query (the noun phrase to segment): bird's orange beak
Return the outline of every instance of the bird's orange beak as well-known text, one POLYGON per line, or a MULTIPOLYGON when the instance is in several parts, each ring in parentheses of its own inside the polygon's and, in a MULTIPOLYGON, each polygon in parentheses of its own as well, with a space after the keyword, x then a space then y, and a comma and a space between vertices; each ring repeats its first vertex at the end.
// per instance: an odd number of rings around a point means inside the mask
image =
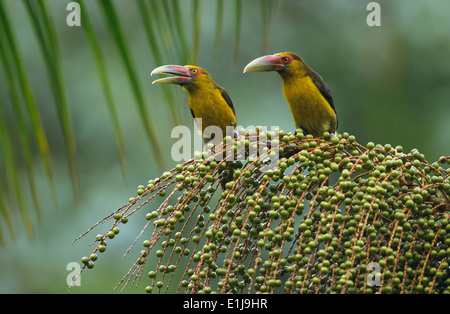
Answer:
POLYGON ((151 83, 153 84, 157 83, 164 84, 174 84, 181 85, 189 83, 192 79, 190 72, 188 67, 176 65, 165 65, 156 68, 152 71, 150 75, 159 74, 168 74, 173 76, 161 78, 156 80, 151 83))
POLYGON ((251 72, 275 71, 279 71, 284 69, 284 65, 282 61, 280 56, 274 55, 266 55, 253 60, 244 68, 244 73, 251 72))

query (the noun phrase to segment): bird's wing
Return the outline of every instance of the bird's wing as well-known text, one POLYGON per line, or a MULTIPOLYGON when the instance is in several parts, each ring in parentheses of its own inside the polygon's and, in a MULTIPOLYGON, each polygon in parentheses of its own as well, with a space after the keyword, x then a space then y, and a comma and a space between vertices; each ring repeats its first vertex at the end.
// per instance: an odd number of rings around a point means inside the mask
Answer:
POLYGON ((219 86, 218 85, 218 89, 220 90, 222 96, 225 100, 229 106, 232 110, 234 115, 236 116, 235 110, 231 99, 226 91, 226 90, 219 86))
POLYGON ((334 111, 336 114, 336 112, 332 96, 328 87, 320 75, 315 72, 308 73, 314 83, 318 88, 322 95, 327 101, 330 105, 334 111))
POLYGON ((333 110, 336 115, 336 128, 338 124, 338 122, 337 115, 332 96, 328 87, 320 75, 315 72, 312 71, 309 75, 314 83, 318 88, 323 97, 324 97, 333 110))

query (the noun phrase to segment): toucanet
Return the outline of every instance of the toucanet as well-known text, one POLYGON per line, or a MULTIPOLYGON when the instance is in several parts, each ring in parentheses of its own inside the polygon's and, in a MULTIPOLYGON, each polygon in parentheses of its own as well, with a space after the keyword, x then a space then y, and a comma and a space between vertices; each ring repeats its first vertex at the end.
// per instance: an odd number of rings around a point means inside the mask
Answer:
POLYGON ((192 115, 196 120, 206 144, 211 141, 216 144, 222 141, 224 137, 228 135, 233 137, 235 136, 236 118, 235 110, 232 102, 227 92, 214 81, 207 71, 200 67, 191 65, 182 66, 176 65, 166 65, 155 68, 150 75, 159 74, 168 74, 172 76, 156 79, 153 84, 157 83, 176 84, 181 86, 189 94, 189 105, 192 115), (205 129, 211 126, 217 126, 222 132, 222 137, 217 137, 214 132, 205 132, 205 129), (201 118, 201 128, 199 121, 201 118))
POLYGON ((280 76, 282 80, 283 92, 289 106, 297 129, 302 129, 305 135, 310 133, 315 137, 321 137, 326 132, 335 133, 338 125, 338 121, 333 100, 328 87, 320 75, 310 68, 299 55, 291 52, 282 52, 274 54, 260 57, 250 62, 244 69, 244 73, 249 72, 276 71, 280 76))
MULTIPOLYGON (((193 117, 196 121, 205 143, 221 144, 225 136, 237 137, 236 125, 236 116, 233 104, 227 92, 215 82, 206 70, 200 67, 191 65, 182 66, 176 65, 164 65, 152 70, 151 75, 158 74, 167 74, 172 76, 165 77, 155 80, 153 84, 157 83, 176 84, 181 86, 189 94, 189 106, 193 117)), ((220 182, 223 190, 225 187, 226 183, 232 180, 234 172, 227 167, 225 172, 221 167, 220 171, 222 178, 220 182)))

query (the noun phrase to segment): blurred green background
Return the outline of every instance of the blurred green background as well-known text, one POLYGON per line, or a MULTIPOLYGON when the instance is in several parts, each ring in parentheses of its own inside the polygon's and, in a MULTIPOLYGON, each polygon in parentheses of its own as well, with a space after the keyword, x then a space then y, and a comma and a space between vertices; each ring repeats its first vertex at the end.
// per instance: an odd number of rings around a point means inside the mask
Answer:
MULTIPOLYGON (((50 150, 51 168, 56 195, 54 199, 34 136, 34 130, 24 101, 22 107, 26 132, 21 131, 5 62, 0 63, 0 101, 2 117, 0 159, 0 188, 2 207, 0 229, 3 245, 0 249, 0 293, 67 293, 67 264, 91 253, 89 244, 98 232, 94 230, 88 237, 72 244, 74 238, 135 195, 137 187, 176 165, 169 155, 174 140, 170 138, 171 129, 177 122, 193 127, 185 92, 174 86, 152 86, 149 73, 162 62, 169 64, 195 63, 207 69, 219 85, 227 90, 234 103, 239 126, 276 126, 293 132, 293 121, 282 93, 280 77, 273 73, 242 73, 244 66, 257 56, 283 51, 295 51, 325 79, 333 95, 339 119, 339 131, 355 135, 358 142, 402 145, 407 152, 416 147, 430 162, 450 153, 450 21, 447 15, 450 10, 450 2, 443 0, 377 1, 381 8, 381 27, 369 27, 366 22, 368 1, 342 0, 284 0, 208 1, 204 0, 166 1, 87 1, 82 3, 81 27, 69 27, 66 23, 68 1, 59 0, 37 1, 0 0, 2 11, 6 16, 34 96, 50 150), (71 176, 67 138, 60 123, 61 105, 51 84, 52 71, 60 71, 59 81, 65 91, 70 122, 74 140, 76 167, 71 176), (45 18, 33 23, 29 9, 39 17, 39 2, 45 5, 59 52, 46 61, 39 37, 38 25, 45 26, 45 18), (142 91, 142 103, 158 140, 158 149, 148 138, 134 87, 129 79, 129 68, 134 69, 135 86, 142 91), (97 63, 84 29, 89 21, 106 70, 107 81, 99 75, 97 63), (115 40, 119 21, 131 65, 125 65, 115 40), (114 125, 102 85, 110 86, 119 124, 114 125), (30 159, 28 164, 19 144, 21 136, 30 138, 30 159), (119 132, 125 146, 119 149, 126 161, 121 166, 115 132, 119 132), (33 181, 37 200, 33 202, 29 180, 33 181), (116 22, 107 13, 108 7, 118 13, 116 22), (158 167, 157 156, 163 157, 165 168, 158 167), (153 35, 149 36, 145 24, 152 25, 153 35), (13 156, 13 169, 7 153, 13 156), (57 59, 56 68, 48 67, 57 59), (31 167, 32 178, 26 166, 31 167)), ((83 273, 80 286, 73 287, 70 293, 118 293, 113 288, 135 261, 134 255, 122 260, 122 256, 145 222, 131 220, 96 263, 94 269, 83 273)), ((1 26, 0 37, 4 49, 10 52, 5 29, 1 26)), ((140 290, 126 288, 125 292, 142 292, 147 278, 143 276, 140 290)), ((52 51, 51 41, 45 41, 48 51, 52 51)), ((14 81, 20 93, 20 79, 14 81)))

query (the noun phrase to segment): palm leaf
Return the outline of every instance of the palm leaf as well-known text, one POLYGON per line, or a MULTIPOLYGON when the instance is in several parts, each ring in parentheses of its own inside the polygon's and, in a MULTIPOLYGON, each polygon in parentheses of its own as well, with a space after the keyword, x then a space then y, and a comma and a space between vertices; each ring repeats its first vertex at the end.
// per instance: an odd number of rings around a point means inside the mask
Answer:
POLYGON ((270 21, 271 5, 271 1, 269 0, 261 0, 261 7, 262 15, 261 13, 262 19, 262 45, 261 49, 263 54, 265 54, 268 46, 269 32, 270 21))
MULTIPOLYGON (((25 203, 25 200, 19 178, 19 166, 15 157, 11 141, 11 136, 6 128, 6 122, 1 111, 0 112, 0 149, 3 153, 6 173, 6 180, 9 189, 11 201, 15 203, 13 208, 19 208, 26 232, 31 237, 33 229, 30 216, 25 203)), ((10 231, 11 235, 14 235, 13 226, 11 219, 9 215, 9 210, 5 210, 3 216, 7 223, 7 226, 10 231)))
POLYGON ((199 54, 201 26, 201 19, 202 15, 201 13, 201 9, 199 5, 199 0, 193 0, 192 11, 193 15, 192 16, 193 23, 192 36, 192 54, 191 61, 194 65, 198 62, 199 54))
MULTIPOLYGON (((16 119, 18 130, 17 134, 18 134, 21 152, 24 157, 26 173, 27 173, 31 196, 36 212, 37 218, 40 219, 41 213, 35 183, 32 150, 33 145, 27 130, 27 123, 23 112, 21 100, 12 68, 12 63, 4 48, 4 44, 0 44, 0 59, 2 62, 3 68, 7 78, 7 82, 11 96, 12 106, 16 119)), ((6 124, 4 117, 0 117, 4 124, 2 131, 8 139, 7 133, 6 124)))
POLYGON ((185 64, 190 63, 190 50, 189 46, 187 42, 186 35, 184 30, 186 25, 183 25, 183 18, 179 6, 179 0, 171 0, 171 2, 163 2, 170 4, 173 11, 173 16, 171 16, 175 25, 173 32, 177 35, 177 37, 180 43, 180 50, 181 54, 180 59, 185 64))
POLYGON ((47 10, 45 0, 37 1, 25 0, 24 3, 33 25, 33 29, 35 30, 45 63, 52 91, 55 98, 55 103, 59 120, 64 138, 66 147, 71 178, 74 194, 76 199, 78 195, 78 175, 76 161, 76 146, 68 102, 65 89, 64 78, 62 72, 61 63, 57 41, 53 25, 47 10))
POLYGON ((161 39, 157 44, 161 49, 165 51, 165 56, 170 60, 178 58, 176 48, 175 50, 173 39, 174 35, 170 31, 169 24, 168 26, 169 20, 165 14, 162 6, 162 2, 158 0, 148 0, 148 9, 146 12, 151 20, 155 22, 155 27, 159 36, 155 37, 161 39))
POLYGON ((101 0, 100 3, 102 11, 110 32, 119 51, 122 60, 125 66, 130 84, 132 88, 140 114, 141 119, 153 148, 155 155, 157 164, 160 169, 164 169, 164 165, 165 163, 161 153, 158 137, 154 129, 154 125, 147 110, 142 90, 139 84, 138 78, 133 60, 131 59, 127 44, 126 44, 120 22, 115 9, 111 2, 107 0, 101 0))
POLYGON ((22 94, 31 123, 36 140, 38 144, 40 154, 48 181, 51 193, 55 201, 56 199, 56 195, 51 167, 51 160, 49 151, 49 147, 45 131, 37 106, 31 86, 26 74, 25 67, 17 49, 17 45, 11 30, 8 16, 7 15, 1 2, 0 3, 0 27, 2 26, 0 45, 3 47, 5 52, 9 50, 11 58, 8 63, 10 63, 12 67, 11 73, 17 75, 18 86, 22 94))
MULTIPOLYGON (((1 181, 0 191, 6 189, 9 194, 0 193, 0 214, 4 223, 0 223, 0 243, 4 242, 4 225, 12 237, 16 235, 13 227, 14 213, 10 208, 17 208, 28 235, 32 234, 32 218, 28 201, 33 204, 38 220, 41 214, 41 206, 37 190, 37 170, 33 162, 36 146, 45 174, 53 201, 56 203, 56 192, 52 169, 49 144, 33 88, 22 57, 16 34, 10 20, 9 14, 14 14, 5 1, 0 1, 0 74, 5 76, 9 97, 5 104, 11 105, 14 120, 10 122, 5 107, 0 107, 0 159, 3 165, 0 171, 5 171, 5 180, 1 181), (17 134, 11 131, 10 126, 17 127, 17 134), (23 179, 21 173, 27 174, 23 179)), ((157 66, 166 62, 196 64, 199 60, 204 2, 197 0, 191 0, 187 15, 180 0, 163 1, 159 0, 137 0, 137 4, 152 54, 152 60, 157 66)), ((73 128, 63 69, 58 37, 56 35, 54 22, 46 0, 23 0, 24 7, 39 45, 40 53, 36 56, 43 59, 47 74, 46 78, 52 94, 59 124, 64 140, 67 160, 74 194, 77 198, 79 185, 77 165, 75 133, 73 128)), ((138 110, 141 121, 155 155, 156 162, 160 170, 164 168, 164 162, 159 144, 159 139, 151 113, 147 106, 137 73, 135 61, 132 57, 115 2, 110 0, 99 0, 98 3, 104 19, 100 19, 99 23, 104 22, 112 38, 124 67, 138 110)), ((92 52, 108 109, 114 133, 119 159, 124 176, 128 177, 127 157, 118 114, 105 59, 100 44, 100 38, 95 32, 88 11, 83 9, 82 28, 92 52)), ((236 64, 239 50, 243 1, 236 0, 230 3, 233 22, 233 43, 231 49, 233 56, 233 64, 236 64)), ((216 10, 216 24, 214 46, 214 55, 218 60, 223 33, 225 1, 218 0, 216 10)), ((180 123, 179 112, 174 95, 170 86, 161 86, 174 125, 180 123)), ((270 0, 261 0, 263 48, 267 47, 271 4, 270 0)), ((87 2, 81 0, 83 8, 87 2)))
POLYGON ((215 37, 214 50, 214 55, 216 59, 218 58, 220 53, 221 47, 221 42, 223 30, 223 25, 224 5, 223 0, 219 0, 217 1, 216 14, 216 25, 215 34, 214 39, 215 37))
POLYGON ((233 60, 232 62, 235 67, 237 63, 238 52, 239 50, 240 38, 241 19, 242 9, 242 5, 240 0, 235 0, 234 5, 234 33, 233 54, 233 60))
MULTIPOLYGON (((13 239, 15 236, 11 214, 15 208, 19 209, 27 233, 31 236, 33 229, 25 196, 22 191, 24 186, 28 183, 30 187, 30 195, 39 220, 41 214, 39 202, 36 190, 32 153, 33 147, 36 141, 40 158, 42 162, 52 198, 56 204, 56 194, 51 166, 51 162, 48 142, 34 95, 14 36, 7 11, 0 1, 0 56, 11 98, 11 102, 18 129, 14 134, 18 134, 21 153, 25 161, 25 168, 28 178, 23 181, 19 178, 20 169, 17 157, 13 150, 11 143, 17 142, 16 138, 12 138, 7 128, 6 122, 2 112, 0 133, 1 141, 7 176, 6 181, 8 187, 0 187, 1 194, 0 207, 4 221, 13 239), (11 197, 8 203, 3 194, 4 188, 9 188, 11 197), (29 134, 27 126, 29 120, 33 132, 29 134), (25 110, 21 107, 25 106, 25 110)), ((3 239, 2 229, 0 235, 3 239)))
MULTIPOLYGON (((5 198, 3 194, 4 193, 0 193, 0 213, 2 218, 0 221, 0 243, 3 247, 4 246, 6 245, 6 241, 3 233, 4 233, 2 224, 3 220, 6 224, 6 228, 8 229, 9 233, 14 240, 15 236, 15 233, 13 225, 13 221, 5 198)), ((4 186, 3 188, 2 183, 0 180, 0 188, 2 192, 4 188, 4 186)))
MULTIPOLYGON (((104 61, 104 57, 95 34, 88 14, 88 10, 83 10, 83 30, 84 30, 88 41, 92 50, 100 79, 108 108, 115 136, 117 149, 122 172, 125 178, 129 178, 129 173, 125 151, 125 147, 115 103, 110 84, 109 77, 107 73, 106 65, 104 61)), ((85 7, 84 1, 80 0, 79 2, 82 7, 85 7)))
MULTIPOLYGON (((146 1, 138 1, 139 10, 141 14, 141 16, 149 45, 153 55, 154 60, 157 65, 161 65, 164 64, 164 60, 162 56, 161 48, 157 40, 159 36, 157 34, 156 28, 153 21, 155 21, 154 10, 150 9, 146 1)), ((173 121, 175 125, 179 125, 179 117, 178 112, 176 109, 175 101, 172 93, 168 86, 161 86, 169 108, 171 115, 173 121)))

